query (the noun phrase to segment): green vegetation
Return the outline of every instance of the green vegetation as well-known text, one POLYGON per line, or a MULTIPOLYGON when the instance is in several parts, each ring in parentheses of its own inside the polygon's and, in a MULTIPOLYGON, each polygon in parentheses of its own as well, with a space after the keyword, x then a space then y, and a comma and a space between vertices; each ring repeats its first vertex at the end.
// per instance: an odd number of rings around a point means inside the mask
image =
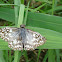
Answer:
POLYGON ((62 14, 62 1, 60 0, 51 0, 53 1, 49 0, 13 0, 15 1, 11 0, 6 1, 8 0, 6 0, 2 1, 4 0, 0 0, 0 19, 3 21, 0 21, 0 26, 1 24, 0 28, 6 27, 7 26, 16 27, 20 27, 21 24, 25 24, 26 25, 26 29, 27 28, 40 33, 41 34, 45 37, 46 37, 47 40, 45 44, 38 47, 36 48, 39 50, 29 51, 15 51, 11 50, 8 46, 8 43, 3 40, 0 37, 0 62, 24 62, 22 61, 27 62, 41 62, 39 61, 44 62, 62 62, 62 55, 61 50, 62 52, 61 48, 62 50, 62 16, 61 18, 62 14), (4 20, 5 22, 3 25, 4 20))

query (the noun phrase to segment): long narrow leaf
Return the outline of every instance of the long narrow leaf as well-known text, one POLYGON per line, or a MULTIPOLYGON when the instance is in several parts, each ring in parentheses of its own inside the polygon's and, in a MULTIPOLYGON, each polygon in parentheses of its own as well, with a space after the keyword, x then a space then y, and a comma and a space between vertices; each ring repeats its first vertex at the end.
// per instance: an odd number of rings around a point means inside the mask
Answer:
POLYGON ((49 49, 48 52, 48 62, 56 62, 55 59, 55 50, 53 49, 49 49))
POLYGON ((48 50, 43 60, 43 62, 47 62, 46 61, 48 57, 48 50))
POLYGON ((24 22, 23 22, 26 26, 27 17, 28 13, 28 9, 30 1, 29 3, 28 1, 27 9, 25 15, 24 22))
POLYGON ((14 9, 6 8, 0 7, 0 18, 14 23, 15 20, 14 15, 15 17, 14 13, 14 9))
POLYGON ((18 21, 18 25, 16 26, 20 27, 21 24, 23 24, 24 13, 24 9, 25 7, 22 3, 20 6, 19 16, 18 21))
POLYGON ((14 62, 18 62, 18 55, 19 51, 17 49, 14 54, 14 62))
POLYGON ((41 54, 41 49, 39 49, 38 52, 37 62, 39 62, 40 52, 41 54))
POLYGON ((24 52, 24 56, 26 60, 26 62, 30 62, 28 60, 27 51, 22 51, 24 52))
POLYGON ((19 13, 19 8, 21 7, 19 7, 21 3, 21 1, 19 0, 14 0, 14 4, 17 5, 19 5, 14 7, 15 15, 15 25, 17 26, 18 19, 19 13))
POLYGON ((27 22, 27 26, 37 27, 44 28, 52 30, 59 32, 61 32, 62 34, 62 29, 61 31, 62 27, 62 17, 50 15, 45 14, 41 13, 35 13, 29 12, 28 15, 27 22), (59 27, 60 27, 60 28, 59 29, 59 27))
POLYGON ((60 62, 60 50, 58 49, 54 50, 56 51, 56 56, 57 62, 60 62))
MULTIPOLYGON (((59 49, 62 48, 62 41, 61 41, 62 40, 62 34, 58 32, 52 30, 49 30, 50 29, 38 28, 38 27, 36 27, 34 28, 34 27, 25 27, 34 31, 39 32, 40 34, 46 38, 46 41, 45 44, 38 47, 38 49, 42 49, 43 47, 44 49, 53 49, 54 48, 54 49, 59 49)), ((2 42, 0 41, 1 43, 0 43, 1 47, 3 47, 1 48, 2 49, 2 48, 6 48, 5 45, 7 46, 7 48, 10 48, 8 47, 8 43, 4 41, 2 42), (3 46, 4 45, 4 46, 3 46)), ((1 40, 1 39, 0 39, 1 40)))
POLYGON ((0 50, 0 62, 5 62, 4 55, 3 57, 3 52, 4 51, 0 50))
POLYGON ((9 62, 11 62, 12 59, 11 54, 11 50, 9 50, 9 62))

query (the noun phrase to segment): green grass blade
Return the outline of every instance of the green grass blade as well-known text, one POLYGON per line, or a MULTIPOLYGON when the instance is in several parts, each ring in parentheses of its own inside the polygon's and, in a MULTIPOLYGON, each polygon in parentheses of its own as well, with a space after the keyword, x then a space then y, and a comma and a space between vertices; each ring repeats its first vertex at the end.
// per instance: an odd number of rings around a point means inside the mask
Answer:
POLYGON ((55 50, 53 49, 49 49, 48 52, 48 62, 56 62, 55 59, 55 50))
POLYGON ((8 43, 1 39, 0 40, 0 50, 10 50, 9 46, 8 48, 8 43))
POLYGON ((4 54, 5 52, 5 56, 6 62, 8 62, 8 50, 5 50, 4 54))
POLYGON ((45 56, 43 60, 43 62, 47 62, 46 61, 48 57, 48 51, 47 51, 45 56))
POLYGON ((0 6, 5 6, 3 5, 7 6, 5 5, 9 6, 7 5, 11 6, 16 4, 0 4, 0 6))
POLYGON ((28 9, 30 1, 29 3, 28 1, 27 9, 25 14, 24 23, 23 21, 24 25, 26 25, 27 17, 28 13, 28 9))
POLYGON ((3 52, 4 51, 0 50, 0 62, 5 62, 4 55, 3 57, 3 52))
POLYGON ((54 50, 56 51, 56 59, 57 61, 55 62, 60 62, 60 50, 58 49, 54 50))
POLYGON ((20 27, 21 24, 23 24, 24 13, 24 9, 25 7, 22 3, 20 6, 19 16, 18 21, 18 25, 16 26, 20 27))
POLYGON ((22 51, 25 53, 23 54, 26 60, 26 62, 30 62, 28 60, 27 51, 22 51))
POLYGON ((53 14, 54 11, 54 6, 55 0, 52 0, 52 16, 54 13, 53 14))
MULTIPOLYGON (((56 7, 55 7, 53 11, 55 12, 56 11, 62 10, 62 6, 58 6, 56 7)), ((52 9, 50 9, 45 12, 47 13, 51 13, 52 11, 52 9)))
POLYGON ((14 54, 14 62, 18 62, 18 57, 19 51, 17 49, 14 54))
POLYGON ((45 2, 51 4, 52 4, 52 1, 44 0, 34 0, 37 1, 45 2))
POLYGON ((19 62, 22 55, 22 51, 19 51, 18 60, 18 62, 19 62))
POLYGON ((34 12, 38 10, 47 4, 45 3, 43 4, 38 7, 34 9, 34 12))
MULTIPOLYGON (((62 33, 57 32, 52 30, 41 28, 35 27, 31 27, 29 26, 25 28, 30 29, 34 31, 38 32, 47 39, 47 40, 45 44, 38 47, 36 48, 41 49, 61 49, 62 47, 62 40, 61 42, 62 38, 62 33)), ((1 39, 0 40, 0 49, 4 50, 7 49, 11 49, 8 47, 8 43, 4 41, 1 39), (4 45, 4 46, 3 47, 3 45, 4 45)))
POLYGON ((34 31, 38 32, 47 39, 45 44, 38 47, 38 49, 42 49, 40 48, 47 49, 54 49, 52 48, 56 49, 61 48, 62 44, 62 40, 61 42, 62 38, 62 34, 58 32, 46 29, 42 28, 32 27, 27 27, 25 28, 30 29, 34 31), (59 42, 58 43, 58 41, 59 41, 59 42))
MULTIPOLYGON (((14 10, 15 8, 15 25, 18 26, 17 23, 18 25, 18 20, 19 14, 18 16, 19 12, 19 7, 17 6, 15 6, 14 10)), ((19 51, 17 49, 14 54, 14 62, 18 62, 18 57, 19 51)), ((14 4, 20 5, 21 3, 21 1, 19 0, 14 0, 14 4)))
POLYGON ((58 0, 55 0, 55 8, 57 6, 58 0))
POLYGON ((21 3, 21 1, 19 0, 14 0, 14 4, 17 5, 19 5, 14 7, 15 15, 15 25, 17 26, 18 19, 19 15, 18 16, 19 12, 19 8, 21 7, 19 7, 21 3))
POLYGON ((7 21, 15 23, 13 22, 15 22, 15 18, 14 15, 15 17, 14 13, 14 9, 6 8, 0 7, 0 19, 3 19, 7 21))
POLYGON ((39 61, 40 53, 41 53, 41 49, 39 49, 38 52, 37 62, 39 61))
POLYGON ((62 27, 62 17, 50 15, 45 14, 41 13, 38 13, 28 12, 27 25, 28 26, 37 27, 44 28, 52 30, 59 32, 61 32, 62 34, 62 29, 61 31, 62 27), (60 28, 59 29, 59 27, 60 27, 60 28))
POLYGON ((21 0, 21 4, 24 4, 24 0, 21 0))
POLYGON ((9 62, 11 62, 12 57, 11 56, 11 50, 9 50, 9 62))
MULTIPOLYGON (((25 6, 23 4, 22 3, 20 6, 19 15, 17 27, 20 27, 21 23, 22 25, 23 23, 24 11, 25 6)), ((15 51, 15 53, 13 54, 15 54, 14 58, 14 62, 18 62, 19 61, 18 57, 19 51, 15 51)))

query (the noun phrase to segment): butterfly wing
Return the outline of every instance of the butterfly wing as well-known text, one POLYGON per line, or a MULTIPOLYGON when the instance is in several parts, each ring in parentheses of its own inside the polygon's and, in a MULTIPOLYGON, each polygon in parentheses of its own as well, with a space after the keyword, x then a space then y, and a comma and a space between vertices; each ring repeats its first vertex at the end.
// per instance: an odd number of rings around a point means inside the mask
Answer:
MULTIPOLYGON (((20 28, 15 28, 7 27, 5 28, 0 28, 0 36, 3 40, 8 41, 8 46, 14 50, 23 50, 22 38, 21 41, 19 38, 21 37, 19 35, 21 32, 20 28)), ((24 44, 24 50, 34 50, 35 49, 39 46, 45 43, 45 38, 43 36, 36 32, 34 32, 30 30, 26 30, 26 36, 24 44)))
POLYGON ((37 48, 39 46, 44 44, 46 40, 45 37, 44 37, 40 34, 38 32, 30 31, 32 30, 27 30, 26 33, 26 41, 24 45, 24 50, 33 50, 37 48))
POLYGON ((0 37, 4 40, 8 42, 8 46, 13 49, 16 50, 23 50, 23 47, 22 40, 19 39, 20 29, 18 28, 6 27, 4 28, 0 28, 0 37))

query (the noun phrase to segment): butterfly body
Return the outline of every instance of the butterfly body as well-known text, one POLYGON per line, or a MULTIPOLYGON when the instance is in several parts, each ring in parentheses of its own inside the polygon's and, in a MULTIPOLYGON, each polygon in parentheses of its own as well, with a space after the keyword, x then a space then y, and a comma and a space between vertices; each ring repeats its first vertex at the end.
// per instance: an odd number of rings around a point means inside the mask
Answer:
POLYGON ((19 31, 21 31, 20 35, 20 39, 22 39, 22 43, 25 43, 26 37, 26 29, 25 28, 21 28, 21 30, 19 31))
POLYGON ((37 32, 32 31, 32 30, 27 29, 26 30, 24 26, 21 26, 21 28, 14 28, 10 27, 2 28, 0 30, 0 37, 4 40, 8 42, 8 46, 14 50, 24 50, 22 49, 27 50, 33 50, 37 48, 39 46, 44 44, 46 40, 45 37, 44 37, 40 34, 37 32))

